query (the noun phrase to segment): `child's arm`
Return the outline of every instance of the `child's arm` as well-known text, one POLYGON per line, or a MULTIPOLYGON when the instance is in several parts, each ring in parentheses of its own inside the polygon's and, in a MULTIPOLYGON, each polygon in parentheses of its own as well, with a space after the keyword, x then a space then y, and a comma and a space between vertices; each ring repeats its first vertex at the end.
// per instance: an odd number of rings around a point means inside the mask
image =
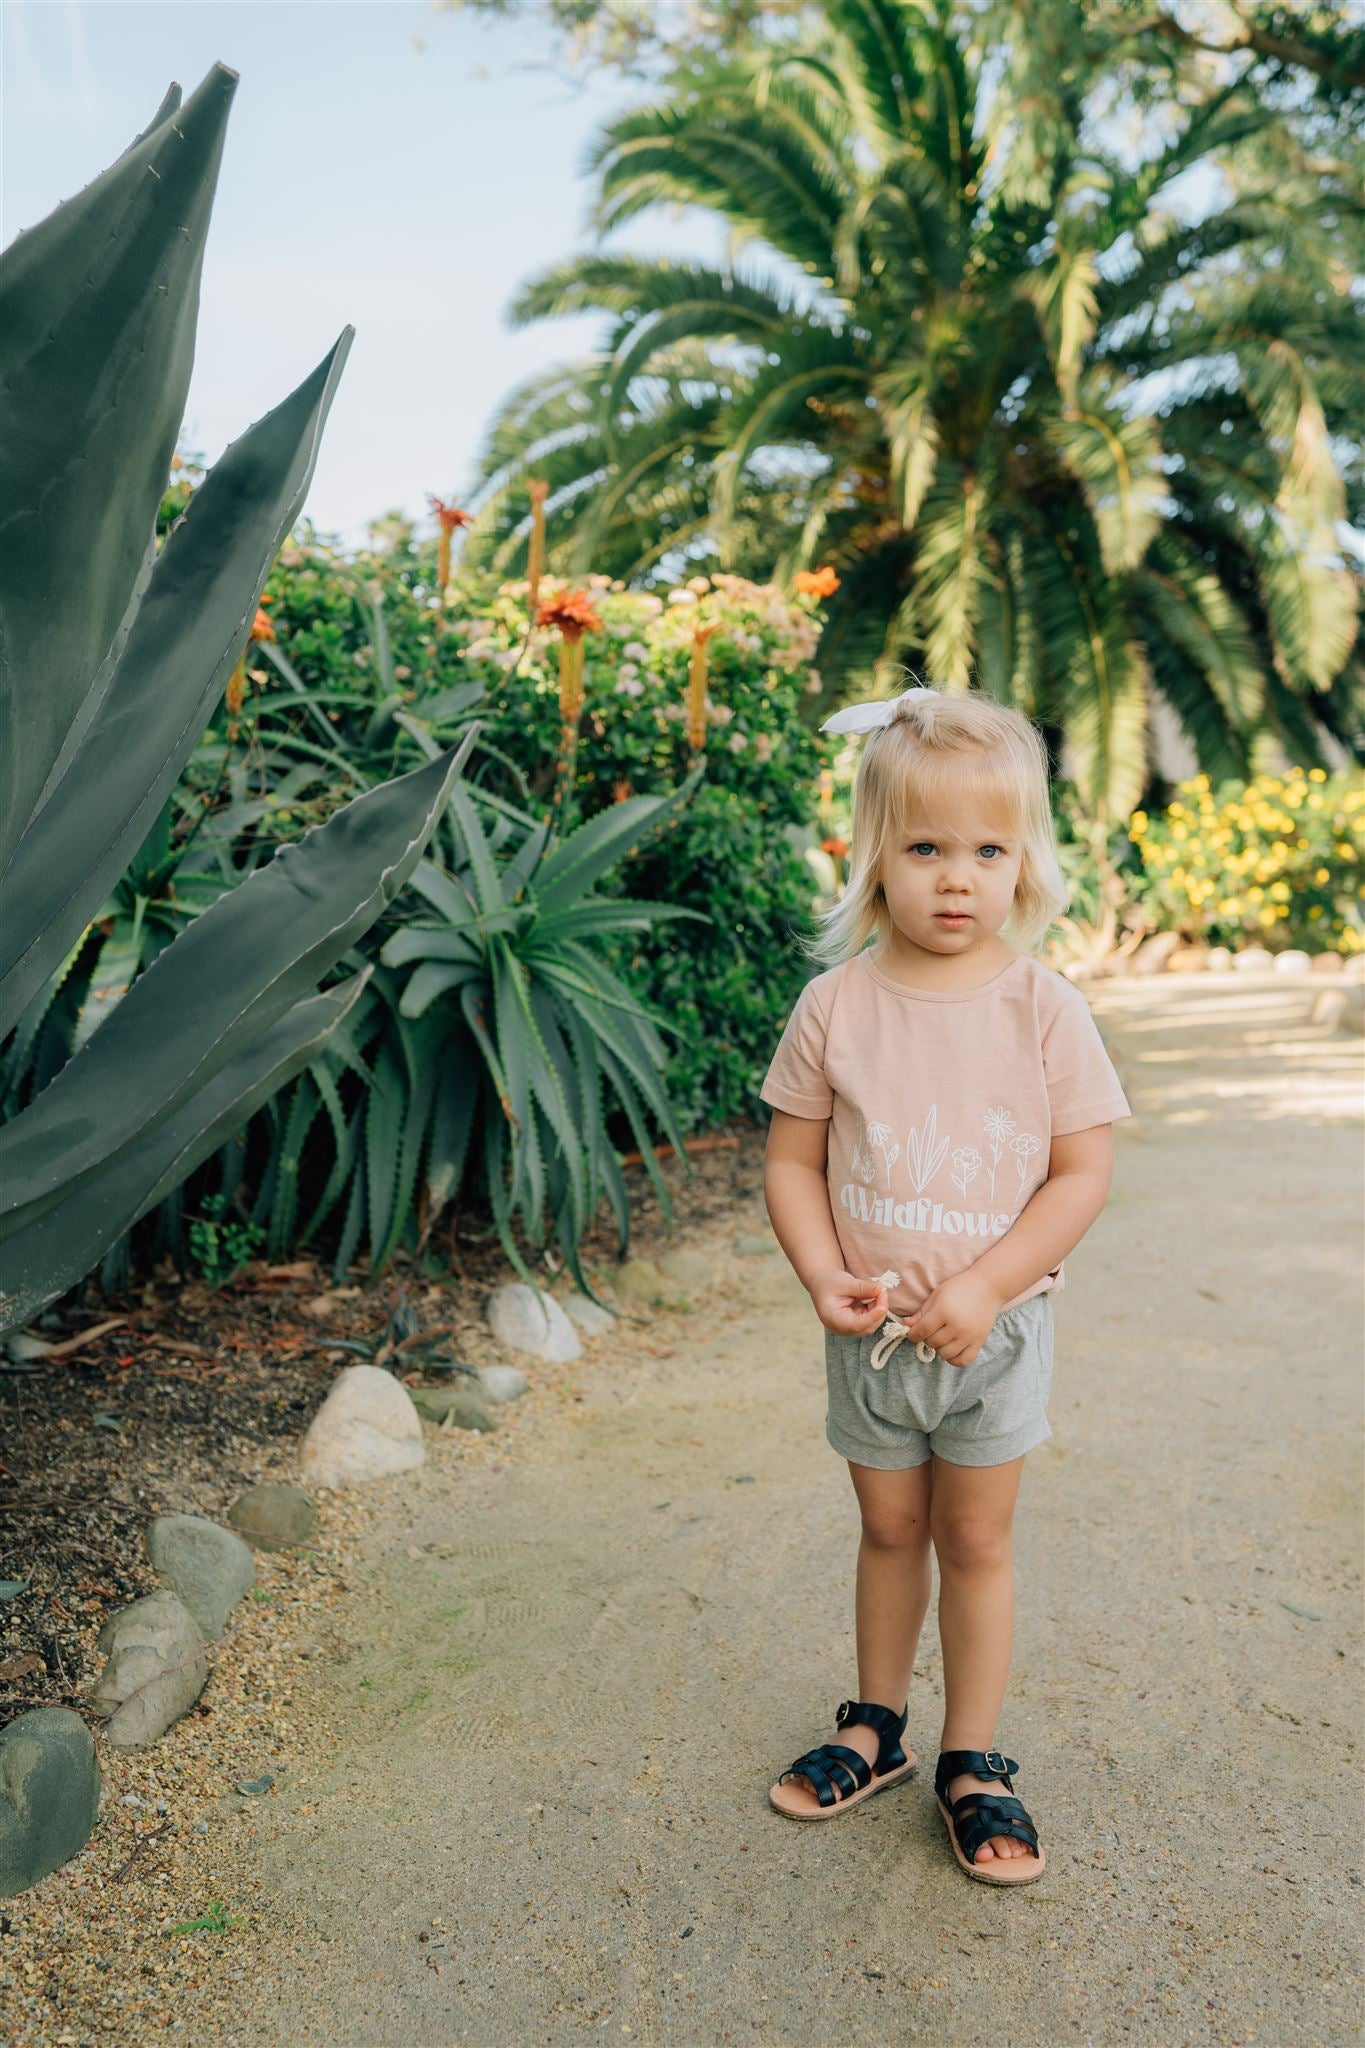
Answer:
POLYGON ((1105 1206, 1114 1170, 1113 1126, 1108 1123, 1052 1137, 1048 1180, 1036 1191, 1004 1236, 969 1268, 974 1277, 988 1282, 1002 1303, 1017 1297, 1044 1275, 1055 1270, 1081 1240, 1105 1206))
POLYGON ((846 1334, 861 1334, 881 1326, 887 1314, 886 1288, 878 1279, 853 1277, 845 1269, 829 1202, 826 1172, 829 1119, 806 1118, 774 1109, 765 1150, 764 1193, 768 1214, 785 1253, 810 1295, 820 1320, 828 1330, 846 1334))

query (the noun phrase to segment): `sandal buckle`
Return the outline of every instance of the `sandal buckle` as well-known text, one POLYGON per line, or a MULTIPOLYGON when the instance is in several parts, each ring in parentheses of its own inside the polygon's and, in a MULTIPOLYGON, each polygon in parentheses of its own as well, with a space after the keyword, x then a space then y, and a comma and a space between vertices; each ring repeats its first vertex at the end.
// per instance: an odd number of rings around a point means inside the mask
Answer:
POLYGON ((852 1703, 846 1700, 838 1704, 835 1717, 836 1725, 842 1727, 846 1723, 852 1703))
POLYGON ((1001 1776, 1007 1776, 1008 1772, 1005 1758, 999 1749, 988 1749, 983 1752, 988 1768, 994 1773, 1001 1776))

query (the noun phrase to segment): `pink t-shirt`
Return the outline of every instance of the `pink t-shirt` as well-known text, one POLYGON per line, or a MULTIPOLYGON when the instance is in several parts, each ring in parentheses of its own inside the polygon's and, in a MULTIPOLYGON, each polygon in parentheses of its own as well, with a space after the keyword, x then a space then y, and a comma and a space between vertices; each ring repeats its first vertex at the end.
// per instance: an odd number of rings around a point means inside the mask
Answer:
MULTIPOLYGON (((918 1308, 933 1288, 973 1263, 1004 1234, 1049 1173, 1051 1137, 1128 1117, 1132 1113, 1084 996, 1070 981, 1032 955, 1017 953, 992 979, 976 988, 953 992, 909 988, 889 977, 865 951, 812 978, 797 999, 760 1091, 761 1099, 784 1112, 829 1123, 826 1185, 845 1269, 860 1279, 895 1269, 902 1279, 887 1291, 889 1308, 904 1314, 918 1308)), ((1003 1306, 1064 1285, 1061 1264, 1003 1306)))

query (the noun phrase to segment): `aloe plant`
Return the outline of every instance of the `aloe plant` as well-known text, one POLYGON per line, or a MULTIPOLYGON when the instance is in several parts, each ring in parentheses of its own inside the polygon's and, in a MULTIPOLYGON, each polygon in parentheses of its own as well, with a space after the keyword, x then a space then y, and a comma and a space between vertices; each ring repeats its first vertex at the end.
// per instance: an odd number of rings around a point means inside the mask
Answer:
MULTIPOLYGON (((217 64, 185 105, 172 85, 150 126, 87 188, 17 239, 0 263, 0 433, 7 455, 0 574, 0 1039, 28 1030, 90 921, 144 845, 245 644, 270 564, 303 504, 324 424, 354 332, 350 327, 296 391, 228 448, 157 553, 154 528, 191 372, 203 250, 236 74, 217 64)), ((358 797, 218 900, 156 956, 59 1073, 0 1132, 0 1330, 18 1327, 82 1276, 108 1246, 325 1047, 363 993, 369 970, 319 994, 314 987, 406 883, 449 800, 475 731, 456 748, 358 797)))
POLYGON ((417 1020, 457 1003, 462 1057, 445 1059, 432 1112, 448 1133, 428 1159, 428 1196, 438 1208, 454 1188, 470 1113, 483 1139, 484 1191, 505 1252, 524 1271, 508 1226, 519 1207, 533 1242, 541 1242, 543 1207, 552 1209, 560 1248, 579 1286, 592 1293, 577 1250, 605 1192, 617 1221, 620 1250, 629 1238, 629 1201, 615 1149, 606 1134, 605 1105, 614 1101, 627 1119, 667 1220, 672 1206, 653 1151, 652 1121, 685 1159, 684 1140, 661 1082, 666 1055, 657 1021, 598 956, 593 943, 610 933, 648 929, 666 919, 706 917, 681 906, 594 895, 594 885, 690 798, 703 772, 699 767, 665 797, 632 797, 597 814, 562 841, 552 842, 549 820, 533 821, 509 859, 498 861, 495 850, 515 827, 500 817, 496 839, 486 836, 470 790, 456 789, 450 805, 467 860, 462 872, 449 875, 425 857, 414 867, 413 886, 438 914, 436 923, 412 918, 386 941, 380 957, 385 966, 412 968, 398 1002, 402 1018, 417 1020))

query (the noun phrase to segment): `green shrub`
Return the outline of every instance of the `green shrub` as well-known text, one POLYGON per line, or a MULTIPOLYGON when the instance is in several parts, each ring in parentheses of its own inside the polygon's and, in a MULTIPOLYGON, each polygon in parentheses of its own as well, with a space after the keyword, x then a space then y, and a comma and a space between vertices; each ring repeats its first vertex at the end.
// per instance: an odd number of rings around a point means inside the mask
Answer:
MULTIPOLYGON (((573 810, 585 819, 628 796, 671 788, 689 768, 686 702, 695 626, 709 625, 705 782, 682 815, 601 883, 603 893, 687 906, 710 921, 686 921, 603 951, 636 997, 680 1029, 664 1068, 664 1089, 685 1132, 751 1112, 771 1048, 807 971, 791 939, 807 923, 818 883, 804 852, 820 844, 813 790, 829 745, 801 724, 798 706, 817 686, 809 665, 818 630, 815 600, 731 577, 696 578, 668 598, 616 589, 600 576, 585 580, 603 627, 585 636, 584 705, 575 762, 573 810)), ((449 745, 477 713, 480 749, 470 762, 470 784, 530 816, 549 816, 561 720, 556 635, 527 631, 526 584, 456 576, 447 607, 435 605, 435 542, 419 546, 399 523, 390 550, 345 557, 313 535, 286 544, 265 591, 275 637, 252 648, 242 709, 231 737, 223 714, 193 770, 205 795, 220 782, 237 802, 234 864, 295 834, 331 799, 332 776, 389 773, 416 756, 413 724, 449 745), (306 778, 253 797, 246 762, 262 763, 267 783, 284 773, 306 778)), ((545 579, 542 598, 563 590, 562 580, 545 579)), ((221 822, 235 831, 226 798, 221 822)))
POLYGON ((1212 790, 1205 774, 1178 784, 1175 799, 1160 814, 1133 813, 1128 831, 1142 858, 1136 896, 1159 927, 1179 930, 1185 938, 1238 947, 1254 941, 1277 951, 1293 947, 1350 954, 1365 950, 1365 926, 1360 907, 1361 860, 1365 853, 1365 793, 1356 774, 1334 775, 1318 767, 1257 776, 1249 783, 1227 782, 1212 790))

